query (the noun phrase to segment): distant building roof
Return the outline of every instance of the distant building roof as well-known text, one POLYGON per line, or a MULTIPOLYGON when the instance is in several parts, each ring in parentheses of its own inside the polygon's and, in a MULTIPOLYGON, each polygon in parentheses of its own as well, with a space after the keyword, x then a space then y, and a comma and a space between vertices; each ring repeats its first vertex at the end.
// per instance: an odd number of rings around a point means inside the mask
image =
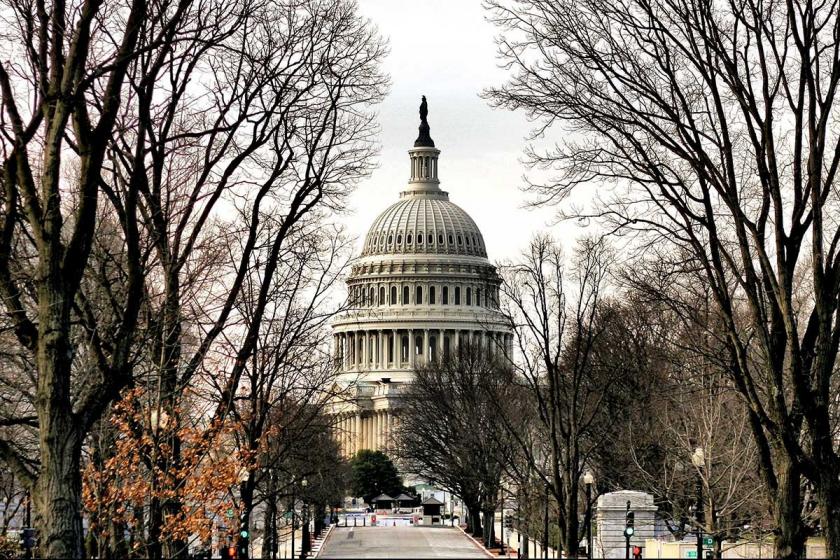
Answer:
POLYGON ((444 503, 437 499, 433 496, 430 496, 421 502, 422 505, 444 505, 444 503))
POLYGON ((395 499, 398 501, 411 501, 415 499, 415 498, 404 493, 399 494, 395 499))
POLYGON ((390 501, 394 501, 394 498, 391 497, 384 493, 372 499, 372 503, 390 501))

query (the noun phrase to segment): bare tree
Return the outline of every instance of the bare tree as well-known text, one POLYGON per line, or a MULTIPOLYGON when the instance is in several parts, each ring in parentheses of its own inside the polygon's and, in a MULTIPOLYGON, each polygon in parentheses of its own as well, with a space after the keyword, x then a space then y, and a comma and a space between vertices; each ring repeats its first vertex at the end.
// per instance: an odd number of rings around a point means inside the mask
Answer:
POLYGON ((591 210, 582 211, 626 232, 639 232, 642 247, 677 245, 688 250, 700 267, 726 326, 733 382, 746 401, 764 479, 775 508, 778 557, 802 556, 804 539, 800 521, 802 475, 814 484, 830 555, 840 556, 840 463, 830 410, 832 381, 840 334, 838 318, 840 224, 830 217, 837 211, 836 174, 840 159, 836 99, 840 71, 838 2, 683 2, 668 0, 586 0, 582 2, 528 0, 511 4, 489 0, 492 16, 501 29, 500 54, 512 73, 508 83, 487 93, 496 105, 528 111, 546 134, 555 123, 566 127, 564 140, 552 151, 530 150, 533 164, 559 171, 557 179, 532 183, 542 202, 559 202, 578 186, 599 184, 601 193, 591 210), (793 289, 798 275, 808 281, 810 300, 798 301, 793 289), (755 342, 758 352, 749 353, 747 339, 755 342))
POLYGON ((510 430, 526 460, 527 469, 540 478, 557 503, 560 544, 567 555, 577 555, 580 537, 579 516, 581 478, 586 467, 592 468, 593 453, 608 437, 608 410, 616 414, 617 381, 625 373, 599 353, 599 339, 609 327, 614 312, 603 299, 611 257, 609 249, 599 242, 584 239, 576 250, 571 269, 568 273, 566 259, 560 247, 546 235, 533 239, 521 262, 502 267, 502 291, 517 342, 516 369, 527 386, 536 413, 528 428, 539 435, 528 437, 514 429, 510 430))
POLYGON ((490 358, 488 348, 466 342, 459 346, 457 353, 419 369, 404 396, 404 406, 399 427, 397 456, 409 469, 461 498, 469 512, 468 528, 473 534, 482 535, 487 546, 492 546, 495 509, 498 504, 501 478, 512 449, 511 441, 498 415, 498 402, 507 403, 514 397, 512 371, 505 359, 490 358))

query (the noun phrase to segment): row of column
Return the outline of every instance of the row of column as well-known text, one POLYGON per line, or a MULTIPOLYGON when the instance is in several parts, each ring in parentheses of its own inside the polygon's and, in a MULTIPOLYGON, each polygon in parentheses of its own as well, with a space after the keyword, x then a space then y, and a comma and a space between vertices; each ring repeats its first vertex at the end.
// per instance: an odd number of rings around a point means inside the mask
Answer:
POLYGON ((360 413, 347 413, 339 414, 335 427, 335 437, 344 456, 349 457, 363 449, 389 451, 392 446, 394 435, 398 427, 399 417, 390 410, 376 410, 360 413))
POLYGON ((513 337, 511 333, 479 330, 433 329, 374 329, 370 330, 347 331, 334 334, 334 356, 339 367, 344 371, 373 369, 378 370, 413 368, 443 356, 448 357, 452 351, 456 352, 462 342, 469 341, 486 349, 491 355, 510 356, 512 352, 513 337))

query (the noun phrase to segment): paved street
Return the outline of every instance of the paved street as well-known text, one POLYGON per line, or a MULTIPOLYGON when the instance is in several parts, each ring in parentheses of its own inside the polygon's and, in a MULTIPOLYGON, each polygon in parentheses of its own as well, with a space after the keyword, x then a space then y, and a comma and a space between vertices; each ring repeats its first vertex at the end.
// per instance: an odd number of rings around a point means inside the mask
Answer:
POLYGON ((366 527, 352 528, 336 527, 322 549, 318 558, 488 558, 485 553, 460 531, 454 528, 409 526, 411 527, 366 527))

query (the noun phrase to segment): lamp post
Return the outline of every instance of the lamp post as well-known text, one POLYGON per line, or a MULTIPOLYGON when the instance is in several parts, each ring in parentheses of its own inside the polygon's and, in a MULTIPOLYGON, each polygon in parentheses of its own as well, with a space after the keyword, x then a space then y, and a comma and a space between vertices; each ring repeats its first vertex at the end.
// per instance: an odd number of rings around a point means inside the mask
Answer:
POLYGON ((301 549, 301 553, 300 558, 303 559, 307 558, 309 551, 309 526, 308 505, 306 501, 305 494, 308 483, 307 479, 303 478, 301 482, 302 498, 302 518, 301 522, 302 526, 301 549))
POLYGON ((586 502, 587 506, 586 511, 586 527, 587 549, 587 556, 588 560, 592 560, 594 556, 593 553, 592 525, 592 487, 594 483, 594 477, 591 471, 587 471, 583 478, 586 490, 586 502))
POLYGON ((696 483, 696 513, 697 531, 696 552, 698 560, 703 559, 704 510, 703 498, 702 493, 703 488, 702 471, 705 465, 705 455, 703 447, 697 447, 691 456, 691 460, 697 472, 696 483))
POLYGON ((544 521, 543 546, 543 554, 544 560, 548 560, 548 512, 549 490, 548 484, 546 484, 545 488, 544 521))

